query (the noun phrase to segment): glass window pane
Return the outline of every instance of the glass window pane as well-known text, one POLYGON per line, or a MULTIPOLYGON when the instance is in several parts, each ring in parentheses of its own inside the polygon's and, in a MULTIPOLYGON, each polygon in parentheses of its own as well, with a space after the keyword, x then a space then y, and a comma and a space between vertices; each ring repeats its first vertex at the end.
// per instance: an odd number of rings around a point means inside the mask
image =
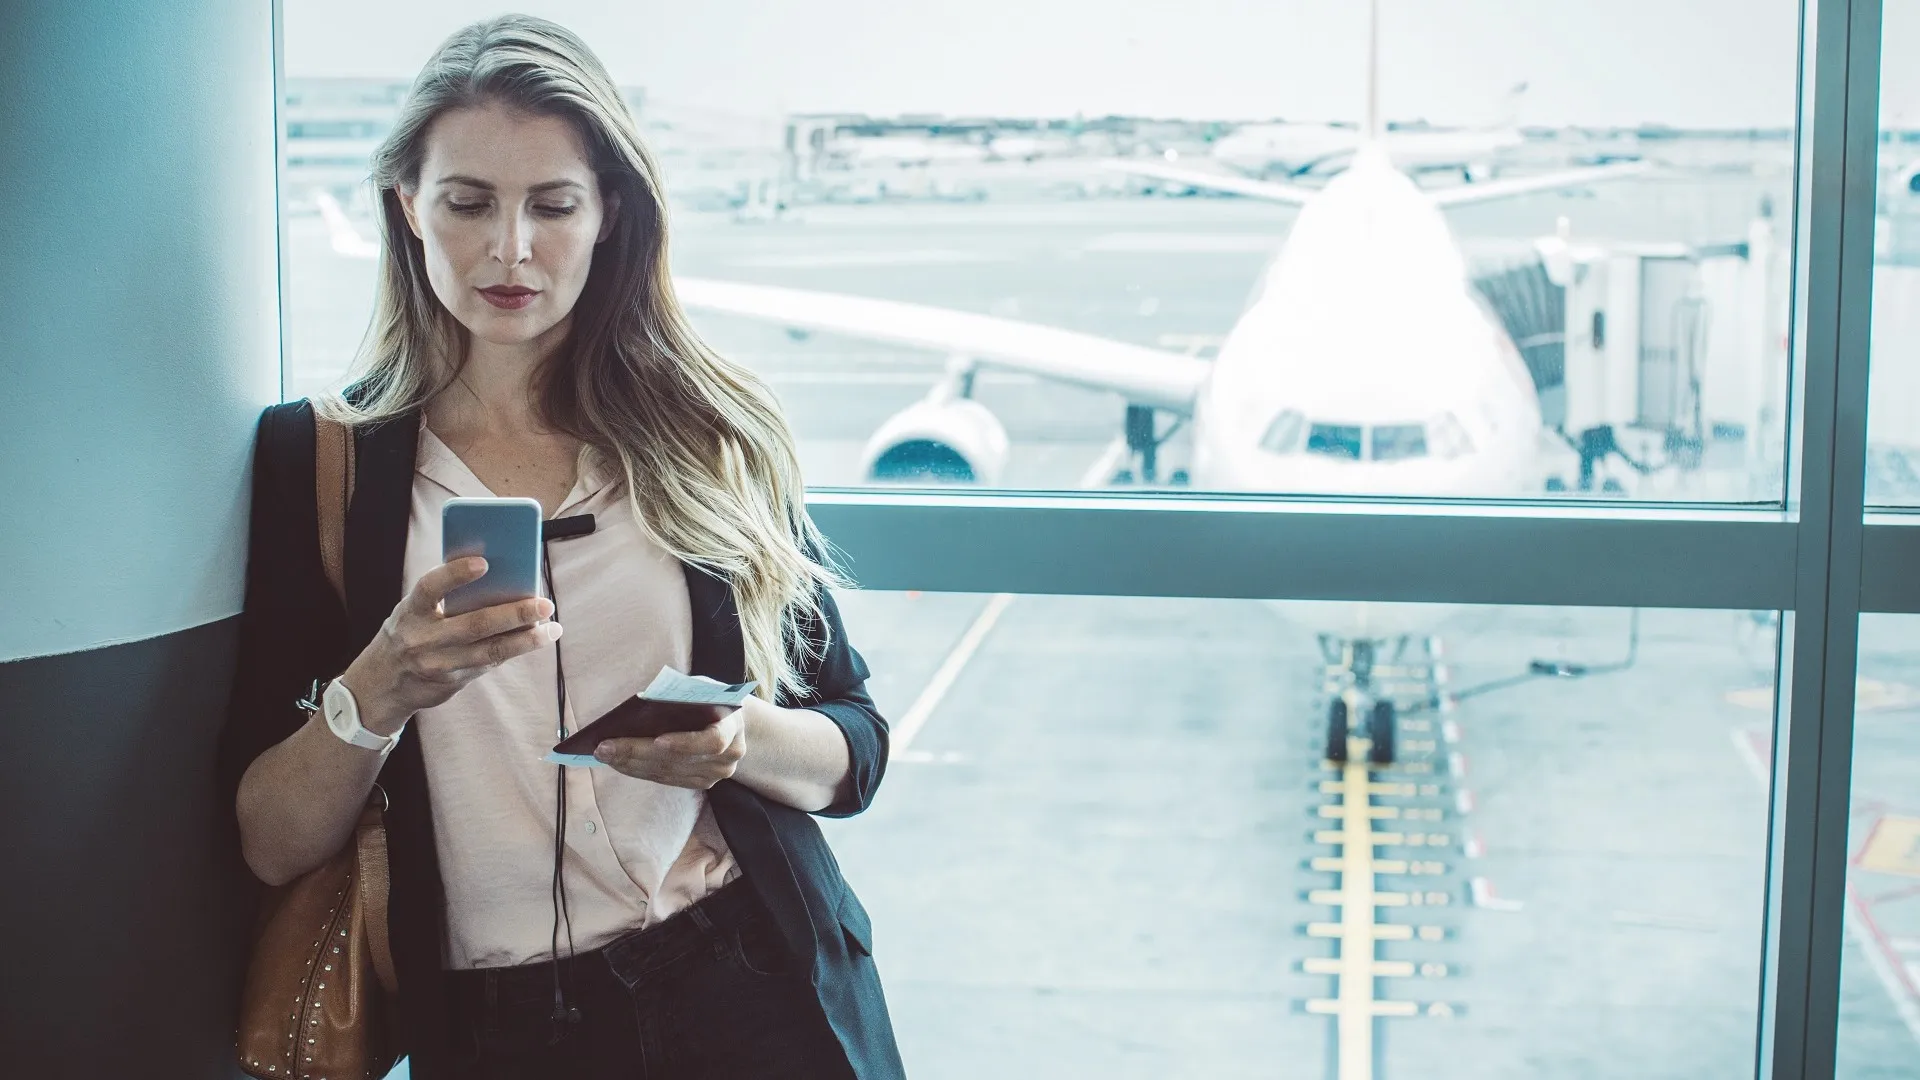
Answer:
POLYGON ((1363 429, 1356 425, 1346 425, 1315 423, 1309 428, 1307 453, 1358 461, 1362 457, 1363 429))
POLYGON ((1837 1076, 1844 1080, 1883 1080, 1911 1076, 1920 1057, 1920 721, 1920 616, 1868 614, 1861 618, 1855 728, 1845 944, 1843 956, 1837 1076))
POLYGON ((1920 1, 1885 0, 1880 115, 1881 124, 1876 221, 1866 498, 1869 504, 1905 506, 1920 505, 1920 357, 1920 212, 1920 81, 1904 58, 1920 40, 1920 1))
POLYGON ((908 1068, 918 1076, 1272 1077, 1278 1061, 1302 1075, 1347 1077, 1455 1075, 1514 1078, 1587 1075, 1687 1079, 1752 1073, 1761 954, 1775 620, 1767 613, 1307 604, 1204 600, 856 593, 841 597, 851 637, 870 660, 874 696, 896 726, 894 758, 880 800, 861 818, 825 823, 846 874, 874 917, 877 956, 908 1068), (1333 701, 1345 702, 1346 767, 1327 760, 1333 701), (1389 740, 1394 763, 1371 766, 1369 750, 1389 740))
MULTIPOLYGON (((1093 16, 1081 0, 993 0, 964 22, 834 1, 803 5, 698 4, 672 17, 535 2, 530 9, 576 25, 626 90, 673 195, 675 273, 699 331, 769 381, 792 417, 812 484, 963 483, 1030 489, 1104 487, 1473 496, 1565 494, 1764 503, 1780 498, 1798 6, 1785 0, 1557 5, 1381 3, 1377 60, 1369 51, 1368 5, 1138 5, 1093 16), (1427 422, 1427 452, 1275 453, 1264 445, 1278 415, 1370 428, 1427 422), (1376 137, 1366 88, 1378 85, 1376 137)), ((366 155, 391 125, 411 74, 454 25, 493 9, 435 6, 372 41, 359 29, 392 13, 364 0, 286 0, 289 393, 337 382, 369 324, 377 247, 363 179, 366 155)))

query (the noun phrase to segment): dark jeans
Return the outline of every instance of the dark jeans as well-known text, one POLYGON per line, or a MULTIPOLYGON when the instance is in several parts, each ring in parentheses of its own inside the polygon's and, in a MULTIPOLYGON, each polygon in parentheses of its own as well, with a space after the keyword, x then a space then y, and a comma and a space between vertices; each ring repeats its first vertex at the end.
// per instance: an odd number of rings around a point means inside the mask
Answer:
POLYGON ((462 1077, 512 1080, 851 1080, 852 1070, 819 1005, 805 963, 790 956, 773 922, 745 879, 737 879, 666 921, 561 961, 560 972, 568 1002, 583 1014, 577 1023, 553 1022, 554 981, 549 963, 449 972, 457 1067, 462 1077))

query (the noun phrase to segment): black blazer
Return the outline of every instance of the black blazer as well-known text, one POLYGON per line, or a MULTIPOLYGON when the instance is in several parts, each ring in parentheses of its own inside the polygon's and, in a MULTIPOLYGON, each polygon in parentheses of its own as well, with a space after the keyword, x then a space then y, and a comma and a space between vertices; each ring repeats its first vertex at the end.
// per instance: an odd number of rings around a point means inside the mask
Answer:
MULTIPOLYGON (((233 806, 240 778, 257 755, 293 734, 307 719, 295 703, 315 679, 336 676, 367 645, 399 600, 419 426, 417 415, 357 432, 356 483, 347 523, 345 570, 348 601, 344 612, 325 579, 318 548, 312 407, 305 400, 267 408, 256 441, 246 592, 236 679, 220 750, 221 805, 233 806)), ((870 923, 812 817, 728 779, 710 790, 710 804, 737 865, 768 908, 795 957, 812 957, 812 978, 822 1008, 861 1080, 904 1077, 871 951, 870 923)), ((408 727, 378 777, 391 802, 386 818, 391 868, 389 925, 397 977, 402 1038, 417 1080, 449 1078, 450 1043, 440 953, 445 911, 422 751, 408 727)), ((866 809, 884 775, 889 730, 863 687, 868 669, 847 640, 831 595, 823 597, 828 642, 823 659, 801 661, 810 694, 780 704, 820 711, 842 729, 851 755, 851 791, 822 814, 846 817, 866 809)), ((725 581, 691 565, 685 569, 693 613, 692 672, 731 682, 744 679, 744 650, 732 591, 725 581)), ((803 628, 818 646, 821 627, 803 628)))

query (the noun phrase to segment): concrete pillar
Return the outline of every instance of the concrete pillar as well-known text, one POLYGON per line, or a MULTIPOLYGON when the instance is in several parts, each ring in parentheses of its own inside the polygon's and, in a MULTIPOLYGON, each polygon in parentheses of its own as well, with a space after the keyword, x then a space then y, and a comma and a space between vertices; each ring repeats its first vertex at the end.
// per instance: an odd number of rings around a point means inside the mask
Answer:
POLYGON ((0 1039, 6 1074, 26 1080, 111 1076, 230 1077, 232 1016, 247 927, 229 809, 214 805, 213 760, 229 682, 244 570, 251 435, 258 411, 280 394, 272 2, 257 0, 12 0, 0 8, 0 542, 0 949, 5 970, 0 1039))

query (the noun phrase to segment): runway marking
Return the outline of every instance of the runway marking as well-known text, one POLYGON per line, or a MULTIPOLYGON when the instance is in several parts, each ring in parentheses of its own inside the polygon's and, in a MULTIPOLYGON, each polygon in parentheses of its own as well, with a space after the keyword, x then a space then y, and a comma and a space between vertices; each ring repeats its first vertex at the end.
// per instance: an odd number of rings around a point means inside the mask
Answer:
POLYGON ((1516 912, 1522 910, 1524 905, 1521 901, 1513 900, 1498 896, 1490 879, 1480 876, 1470 879, 1470 892, 1475 907, 1495 911, 1516 912))
POLYGON ((890 741, 890 755, 904 754, 995 624, 1014 598, 1014 594, 994 594, 957 643, 897 725, 893 728, 890 741))
MULTIPOLYGON (((909 749, 919 733, 1006 609, 1015 599, 1015 594, 995 593, 956 644, 899 722, 890 731, 890 758, 898 754, 902 760, 926 760, 909 756, 909 749)), ((1081 487, 1098 486, 1094 477, 1105 455, 1082 480, 1081 487)), ((1109 448, 1108 454, 1117 446, 1123 455, 1126 450, 1124 438, 1118 438, 1109 448)))
MULTIPOLYGON (((1383 959, 1377 955, 1379 942, 1439 942, 1448 936, 1443 926, 1377 922, 1379 910, 1448 906, 1453 896, 1444 890, 1385 890, 1376 885, 1378 875, 1439 875, 1447 870, 1439 861, 1376 858, 1377 847, 1439 847, 1451 844, 1450 834, 1378 831, 1378 821, 1430 819, 1427 808, 1375 805, 1372 798, 1438 794, 1439 785, 1374 779, 1367 763, 1369 739, 1349 735, 1347 761, 1336 766, 1341 779, 1319 782, 1319 791, 1340 801, 1317 808, 1317 816, 1340 821, 1341 828, 1314 831, 1313 841, 1338 847, 1340 855, 1310 859, 1311 869, 1339 874, 1338 888, 1309 890, 1308 901, 1339 911, 1339 921, 1310 922, 1303 928, 1307 937, 1338 941, 1338 956, 1304 959, 1301 971, 1335 978, 1335 996, 1305 1001, 1307 1013, 1334 1017, 1336 1080, 1374 1080, 1375 1019, 1383 1017, 1448 1016, 1457 1012, 1452 1006, 1378 998, 1378 979, 1392 977, 1443 977, 1449 973, 1446 965, 1383 959)), ((1349 714, 1358 714, 1356 693, 1345 691, 1349 714)))
MULTIPOLYGON (((1920 706, 1920 688, 1907 684, 1859 678, 1856 683, 1856 699, 1855 710, 1857 714, 1912 709, 1920 706)), ((1775 688, 1770 684, 1765 686, 1733 689, 1725 693, 1724 700, 1733 705, 1758 710, 1772 710, 1775 704, 1775 688)))
POLYGON ((1903 963, 1896 969, 1885 935, 1875 920, 1870 906, 1849 881, 1847 887, 1849 909, 1845 927, 1855 939, 1868 963, 1891 997, 1897 1014, 1916 1041, 1920 1043, 1920 969, 1920 965, 1903 963))
POLYGON ((1878 819, 1855 860, 1860 868, 1879 873, 1920 877, 1920 818, 1887 815, 1878 819))
MULTIPOLYGON (((1371 779, 1366 766, 1366 740, 1350 738, 1348 760, 1342 768, 1342 805, 1349 811, 1339 832, 1331 834, 1330 841, 1339 845, 1348 868, 1341 876, 1341 890, 1346 901, 1341 907, 1341 922, 1332 928, 1341 944, 1333 1013, 1336 1017, 1338 1080, 1373 1080, 1373 1019, 1376 1013, 1374 964, 1378 961, 1375 942, 1382 940, 1406 940, 1412 936, 1412 927, 1374 924, 1374 846, 1381 841, 1372 832, 1372 818, 1368 811, 1371 779)), ((1309 1012, 1328 1002, 1308 1002, 1309 1012)), ((1349 709, 1353 711, 1354 699, 1349 694, 1349 709)))
POLYGON ((1083 488, 1105 487, 1117 471, 1121 463, 1126 460, 1129 450, 1124 435, 1115 438, 1095 460, 1081 477, 1078 487, 1083 488))
MULTIPOLYGON (((1844 931, 1853 941, 1887 994, 1897 1015, 1916 1042, 1920 1044, 1920 973, 1910 964, 1894 965, 1894 949, 1874 919, 1870 904, 1855 889, 1850 872, 1846 888, 1849 903, 1843 921, 1844 931)), ((1770 788, 1771 770, 1767 755, 1771 740, 1771 728, 1733 728, 1730 732, 1736 753, 1746 763, 1762 789, 1770 788)))

